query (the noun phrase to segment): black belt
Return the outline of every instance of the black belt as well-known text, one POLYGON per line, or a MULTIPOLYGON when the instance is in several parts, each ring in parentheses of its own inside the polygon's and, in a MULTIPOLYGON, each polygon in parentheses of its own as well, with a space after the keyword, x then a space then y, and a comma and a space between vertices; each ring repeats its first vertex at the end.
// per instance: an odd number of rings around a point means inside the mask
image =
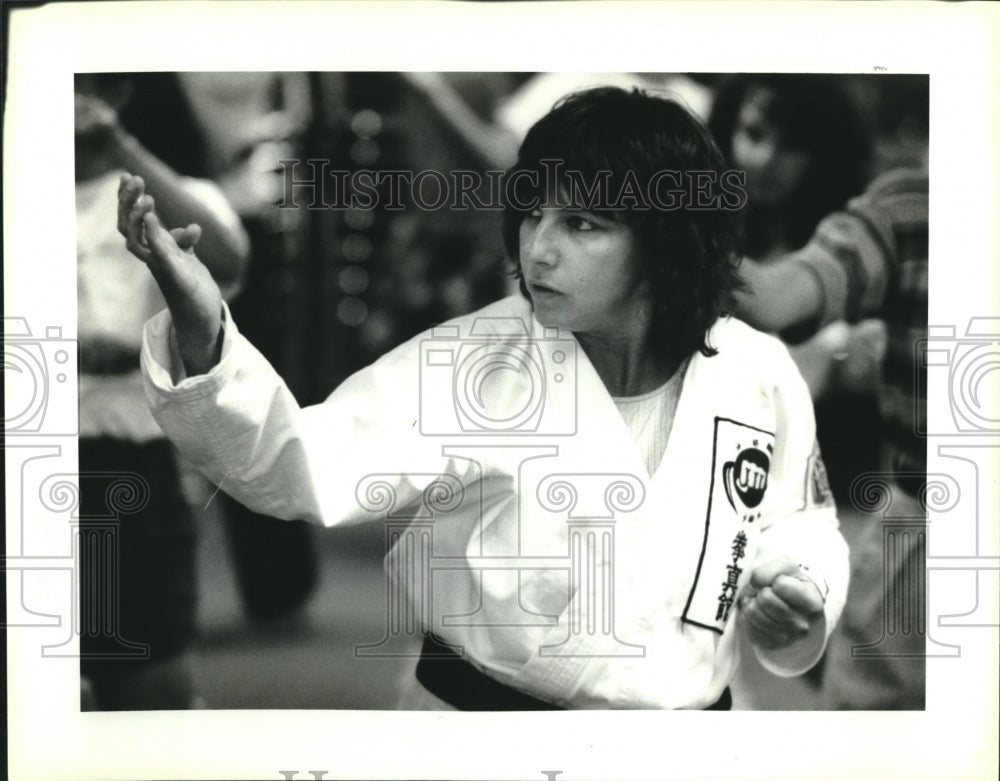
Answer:
MULTIPOLYGON (((430 693, 460 710, 467 711, 503 711, 566 710, 562 707, 538 699, 500 682, 487 675, 464 659, 437 637, 429 635, 424 638, 420 659, 416 668, 416 678, 430 693)), ((732 706, 730 690, 726 688, 719 700, 704 710, 730 710, 732 706)))
POLYGON ((129 347, 118 345, 106 340, 95 340, 88 341, 81 345, 78 358, 80 372, 89 375, 116 376, 127 375, 140 369, 140 356, 138 347, 129 347))

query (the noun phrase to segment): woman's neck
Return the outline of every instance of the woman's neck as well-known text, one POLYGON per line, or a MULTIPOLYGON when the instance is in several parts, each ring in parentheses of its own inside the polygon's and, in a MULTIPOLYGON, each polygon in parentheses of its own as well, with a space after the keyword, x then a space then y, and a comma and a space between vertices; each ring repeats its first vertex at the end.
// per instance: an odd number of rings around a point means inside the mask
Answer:
POLYGON ((640 338, 611 337, 577 332, 577 338, 609 393, 612 397, 629 397, 647 393, 661 386, 671 378, 679 366, 679 360, 659 356, 649 345, 649 333, 640 338))

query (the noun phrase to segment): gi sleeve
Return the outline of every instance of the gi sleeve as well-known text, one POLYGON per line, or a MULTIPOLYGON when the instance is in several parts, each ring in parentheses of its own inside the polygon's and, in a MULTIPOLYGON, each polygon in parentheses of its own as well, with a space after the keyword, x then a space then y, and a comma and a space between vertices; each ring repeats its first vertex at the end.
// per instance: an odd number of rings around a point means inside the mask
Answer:
POLYGON ((807 387, 783 345, 775 342, 775 381, 773 395, 777 415, 774 457, 769 478, 767 508, 761 519, 762 528, 761 541, 754 562, 755 567, 781 557, 788 557, 798 563, 825 599, 823 617, 808 636, 785 648, 768 650, 755 647, 756 654, 764 667, 777 675, 792 676, 803 673, 818 661, 844 607, 849 577, 848 548, 839 530, 839 523, 816 439, 816 428, 812 403, 807 387))
POLYGON ((420 436, 415 412, 418 408, 418 358, 414 342, 402 346, 346 380, 325 402, 302 409, 270 364, 239 332, 224 305, 224 335, 220 362, 207 374, 186 378, 174 342, 169 311, 165 310, 146 323, 141 359, 147 400, 160 427, 195 467, 226 493, 257 512, 288 520, 301 519, 329 526, 384 518, 390 511, 413 504, 445 474, 463 484, 473 480, 468 461, 443 458, 440 444, 420 436))
POLYGON ((888 173, 876 180, 863 195, 851 201, 845 211, 831 214, 822 221, 807 246, 790 256, 790 261, 799 264, 813 274, 819 284, 823 300, 818 327, 840 320, 855 322, 866 317, 881 316, 890 290, 900 272, 901 258, 912 254, 912 248, 905 245, 916 240, 927 242, 928 179, 922 171, 900 169, 888 173))

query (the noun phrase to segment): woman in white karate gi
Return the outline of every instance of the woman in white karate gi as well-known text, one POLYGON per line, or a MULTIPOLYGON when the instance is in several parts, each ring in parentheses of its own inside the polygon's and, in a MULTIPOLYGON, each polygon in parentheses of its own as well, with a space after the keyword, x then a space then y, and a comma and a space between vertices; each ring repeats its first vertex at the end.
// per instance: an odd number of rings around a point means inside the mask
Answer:
POLYGON ((140 179, 122 177, 118 223, 131 251, 148 264, 170 307, 147 324, 143 356, 149 402, 163 430, 220 488, 261 513, 329 525, 376 520, 388 528, 386 637, 358 639, 358 655, 403 654, 423 635, 422 656, 401 707, 482 710, 585 708, 727 708, 742 629, 765 667, 785 676, 803 672, 817 661, 844 604, 848 557, 824 477, 808 391, 781 343, 723 314, 736 283, 739 212, 745 201, 738 172, 723 172, 721 156, 702 125, 679 103, 638 92, 603 87, 568 96, 530 130, 505 181, 504 236, 522 286, 518 294, 410 340, 344 382, 324 403, 301 410, 269 365, 239 333, 209 275, 181 234, 161 227, 140 179))

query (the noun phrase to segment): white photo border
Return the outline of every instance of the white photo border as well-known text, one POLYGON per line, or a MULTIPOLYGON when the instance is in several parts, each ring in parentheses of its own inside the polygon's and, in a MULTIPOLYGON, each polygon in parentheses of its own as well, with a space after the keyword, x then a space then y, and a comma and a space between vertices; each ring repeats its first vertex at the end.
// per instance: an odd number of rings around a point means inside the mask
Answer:
MULTIPOLYGON (((752 3, 566 2, 505 4, 418 2, 173 2, 59 3, 15 10, 10 17, 4 144, 5 316, 25 316, 40 328, 57 324, 68 339, 76 334, 72 113, 74 72, 165 70, 341 70, 688 72, 778 71, 930 74, 931 325, 954 325, 960 335, 972 316, 1000 317, 1000 225, 996 220, 999 184, 1000 13, 988 3, 752 3)), ((10 778, 22 779, 282 779, 282 770, 327 772, 321 778, 547 778, 545 771, 561 771, 560 781, 600 778, 950 778, 996 777, 998 664, 996 627, 935 627, 938 640, 962 646, 960 659, 928 659, 927 711, 920 713, 765 713, 589 712, 506 714, 306 711, 79 713, 78 660, 42 658, 39 648, 57 639, 60 629, 12 628, 7 631, 10 778)), ((930 593, 930 617, 961 612, 974 602, 968 577, 956 577, 930 593)), ((962 486, 980 492, 980 521, 997 525, 997 450, 986 448, 991 484, 962 486)), ((64 580, 55 572, 39 574, 33 599, 66 616, 64 580)), ((961 530, 935 526, 930 550, 956 555, 965 539, 961 530)), ((931 423, 948 415, 947 387, 932 387, 928 404, 931 423)), ((23 512, 7 491, 8 551, 23 512)), ((47 443, 62 447, 61 470, 73 472, 76 458, 71 438, 47 443)), ((34 530, 51 536, 51 556, 66 555, 65 529, 34 530)), ((19 608, 13 573, 7 572, 8 616, 19 608)), ((988 615, 997 615, 996 590, 979 594, 988 615)), ((946 468, 932 444, 929 472, 946 468)), ((7 451, 7 486, 18 479, 7 451)), ((1000 549, 978 551, 995 562, 1000 549)))

